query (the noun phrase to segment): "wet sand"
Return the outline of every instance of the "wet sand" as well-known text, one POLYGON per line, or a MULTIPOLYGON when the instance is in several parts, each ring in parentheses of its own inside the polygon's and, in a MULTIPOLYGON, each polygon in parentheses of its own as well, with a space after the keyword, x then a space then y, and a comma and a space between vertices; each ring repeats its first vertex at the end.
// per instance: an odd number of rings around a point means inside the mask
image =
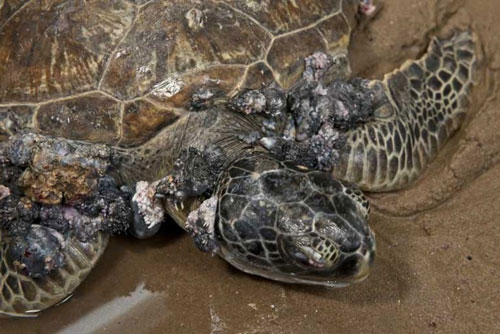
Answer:
POLYGON ((366 282, 343 289, 329 290, 321 288, 281 284, 243 274, 233 269, 221 259, 200 253, 186 235, 174 225, 166 226, 155 239, 146 241, 118 238, 113 240, 99 265, 68 302, 43 313, 36 320, 0 320, 0 333, 205 333, 493 333, 500 329, 500 263, 498 248, 500 241, 500 92, 497 84, 500 79, 500 24, 497 0, 456 1, 450 0, 385 0, 383 9, 375 20, 354 36, 351 55, 354 73, 376 79, 400 66, 407 58, 415 58, 423 53, 432 35, 445 33, 454 27, 470 24, 482 40, 484 52, 480 82, 475 90, 466 124, 452 139, 418 182, 406 190, 393 193, 370 195, 374 211, 370 220, 378 241, 378 256, 374 270, 366 282))

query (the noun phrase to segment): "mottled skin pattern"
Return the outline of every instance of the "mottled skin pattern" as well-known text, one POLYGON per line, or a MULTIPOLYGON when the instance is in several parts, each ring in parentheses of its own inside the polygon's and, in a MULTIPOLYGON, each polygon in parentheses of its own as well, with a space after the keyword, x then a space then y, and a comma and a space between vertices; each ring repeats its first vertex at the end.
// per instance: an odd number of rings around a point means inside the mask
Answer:
MULTIPOLYGON (((251 149, 263 152, 263 148, 254 148, 243 139, 262 129, 263 117, 237 114, 222 107, 220 103, 245 88, 257 89, 274 84, 284 89, 291 88, 303 74, 304 58, 319 50, 344 62, 345 66, 333 69, 337 78, 347 78, 350 72, 345 60, 351 31, 356 25, 357 0, 319 0, 250 2, 242 0, 224 1, 98 1, 14 1, 0 2, 0 107, 0 140, 27 129, 47 135, 114 146, 114 176, 123 183, 133 183, 140 180, 153 181, 170 174, 179 153, 190 147, 202 149, 208 144, 218 144, 231 162, 251 149)), ((219 182, 219 220, 216 232, 222 244, 220 254, 237 267, 245 271, 280 280, 327 285, 340 285, 365 278, 373 259, 374 244, 366 221, 368 212, 366 199, 354 186, 334 180, 330 174, 303 170, 262 155, 256 158, 258 166, 238 167, 238 161, 219 182), (304 179, 304 186, 310 194, 318 193, 335 206, 330 213, 324 199, 310 212, 311 230, 295 232, 283 230, 273 240, 272 233, 280 228, 278 221, 267 226, 269 234, 258 234, 260 246, 240 245, 224 231, 233 231, 237 240, 242 236, 235 221, 228 220, 221 208, 236 195, 231 192, 231 183, 246 182, 230 172, 235 169, 248 172, 264 186, 267 173, 282 174, 281 182, 292 174, 304 179), (344 229, 321 231, 321 217, 326 216, 344 229), (275 263, 271 258, 277 254, 290 261, 287 265, 275 263), (313 173, 320 173, 324 183, 315 184, 313 173), (352 239, 334 240, 335 233, 352 239), (327 184, 335 185, 336 191, 330 194, 327 184), (266 161, 275 165, 263 168, 266 161)), ((386 98, 371 120, 348 134, 348 143, 333 174, 339 179, 353 182, 367 190, 389 190, 403 187, 415 178, 457 128, 463 116, 467 93, 471 86, 475 55, 470 33, 462 33, 449 40, 435 42, 423 60, 407 64, 380 83, 386 98)), ((51 285, 51 279, 33 280, 4 262, 1 268, 0 312, 18 316, 54 305, 74 290, 91 268, 106 246, 104 239, 98 239, 92 254, 74 257, 83 264, 77 270, 54 270, 61 280, 59 285, 51 285), (20 291, 10 277, 31 282, 27 289, 20 291), (30 286, 41 290, 31 293, 30 286)), ((165 206, 170 216, 184 227, 187 214, 198 207, 202 198, 187 198, 182 209, 167 200, 165 206)), ((313 199, 303 197, 294 202, 297 208, 311 208, 316 204, 313 199)), ((0 258, 5 262, 9 241, 0 234, 0 258)), ((248 202, 257 201, 265 190, 241 196, 248 202)), ((270 205, 278 211, 287 204, 279 202, 279 193, 270 205)), ((290 206, 284 213, 295 218, 298 211, 290 206)), ((293 194, 300 190, 301 183, 287 189, 293 194)), ((265 224, 254 217, 247 222, 265 224)), ((255 208, 257 216, 267 214, 255 208)))
POLYGON ((402 188, 414 181, 449 138, 458 128, 465 117, 469 93, 474 83, 474 77, 477 60, 474 37, 468 31, 454 35, 451 39, 434 39, 424 57, 416 62, 409 61, 399 70, 386 76, 382 82, 389 102, 379 107, 373 120, 361 126, 349 134, 348 143, 342 155, 339 164, 334 167, 334 174, 337 178, 347 180, 356 184, 363 190, 376 191, 384 191, 402 188))

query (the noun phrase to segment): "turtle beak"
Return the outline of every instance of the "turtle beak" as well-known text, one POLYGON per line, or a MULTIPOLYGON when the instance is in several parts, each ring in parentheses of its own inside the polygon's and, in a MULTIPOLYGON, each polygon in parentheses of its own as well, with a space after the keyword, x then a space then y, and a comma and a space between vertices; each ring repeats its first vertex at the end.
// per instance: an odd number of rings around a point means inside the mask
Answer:
POLYGON ((355 282, 360 282, 367 278, 369 275, 373 266, 375 259, 376 252, 376 248, 375 243, 373 243, 373 247, 366 252, 359 262, 358 267, 358 271, 353 277, 352 281, 355 282))

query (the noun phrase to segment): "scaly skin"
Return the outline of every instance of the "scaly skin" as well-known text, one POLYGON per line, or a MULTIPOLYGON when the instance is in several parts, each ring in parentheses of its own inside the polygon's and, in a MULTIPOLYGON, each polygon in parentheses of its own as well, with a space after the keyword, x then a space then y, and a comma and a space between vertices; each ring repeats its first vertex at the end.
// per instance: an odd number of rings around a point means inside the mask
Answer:
MULTIPOLYGON (((410 62, 381 82, 374 82, 372 87, 381 88, 382 98, 372 119, 347 133, 347 143, 332 173, 339 179, 351 181, 367 190, 378 191, 396 189, 406 186, 416 178, 462 121, 465 110, 467 94, 472 85, 475 61, 474 40, 466 31, 447 40, 433 42, 429 50, 429 54, 420 61, 410 62)), ((244 116, 222 108, 220 110, 204 111, 184 115, 145 144, 135 149, 114 149, 110 162, 114 167, 113 176, 123 183, 134 183, 138 181, 153 181, 164 178, 168 190, 179 190, 168 183, 175 169, 176 159, 187 149, 193 148, 203 151, 209 143, 221 149, 228 165, 249 149, 263 152, 263 148, 255 147, 254 134, 262 135, 265 118, 261 115, 244 116)), ((0 252, 0 311, 12 315, 22 315, 48 307, 60 301, 80 283, 102 253, 106 243, 100 234, 96 244, 84 244, 74 239, 69 239, 66 257, 67 273, 60 269, 53 270, 50 275, 60 275, 61 283, 46 289, 41 286, 51 282, 47 278, 37 281, 23 273, 6 253, 11 241, 0 232, 1 247, 0 252), (88 255, 76 254, 73 259, 85 263, 77 269, 72 268, 71 251, 82 246, 92 248, 88 255), (26 282, 26 290, 15 290, 20 281, 26 282)), ((310 245, 305 245, 303 236, 290 235, 286 250, 279 255, 293 268, 287 267, 287 271, 275 268, 280 273, 271 275, 258 270, 249 262, 242 261, 234 262, 234 250, 222 246, 220 253, 227 260, 246 272, 287 281, 290 274, 296 272, 294 265, 318 267, 328 263, 332 266, 328 272, 333 275, 342 262, 331 261, 338 249, 331 244, 332 237, 319 236, 319 240, 327 245, 326 249, 311 250, 310 245)), ((187 214, 199 206, 203 193, 195 193, 188 195, 174 193, 181 201, 181 207, 167 197, 165 201, 168 212, 181 226, 185 226, 187 214)), ((350 283, 366 277, 373 259, 371 253, 374 247, 361 247, 356 249, 368 249, 343 282, 350 283)), ((366 229, 366 215, 362 211, 352 209, 346 215, 352 215, 361 221, 361 229, 366 229)), ((374 11, 372 1, 362 1, 361 13, 370 14, 374 11)), ((361 201, 359 196, 347 197, 351 208, 361 201)), ((318 277, 300 279, 304 283, 316 284, 318 277)), ((298 219, 294 210, 286 211, 291 220, 298 219)), ((274 135, 282 136, 281 125, 274 135)), ((327 236, 332 231, 325 227, 324 232, 327 236)), ((0 197, 5 197, 6 191, 2 188, 0 197)), ((348 194, 347 189, 340 189, 341 193, 348 194)), ((248 241, 243 238, 237 242, 243 243, 248 241)), ((373 244, 372 240, 366 240, 367 244, 373 244)), ((153 195, 150 201, 157 201, 153 195)), ((265 169, 258 172, 264 175, 265 169)), ((243 211, 235 214, 243 215, 243 211)))
POLYGON ((477 63, 476 40, 470 31, 455 34, 449 39, 434 39, 429 47, 427 54, 417 61, 409 61, 403 65, 401 69, 387 75, 384 80, 373 84, 381 84, 389 101, 379 106, 372 120, 350 132, 346 146, 341 154, 339 163, 334 167, 334 177, 356 183, 365 191, 388 191, 402 188, 410 184, 420 175, 427 165, 437 154, 440 149, 459 127, 464 119, 468 102, 468 95, 474 83, 477 63))

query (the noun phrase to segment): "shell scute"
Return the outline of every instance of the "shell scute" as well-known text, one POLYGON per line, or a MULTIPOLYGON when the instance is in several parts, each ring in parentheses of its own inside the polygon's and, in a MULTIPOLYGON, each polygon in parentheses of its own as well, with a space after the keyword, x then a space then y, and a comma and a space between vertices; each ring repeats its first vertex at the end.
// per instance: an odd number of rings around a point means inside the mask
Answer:
POLYGON ((138 100, 126 104, 124 108, 122 124, 122 133, 120 141, 120 146, 137 146, 154 137, 161 129, 175 122, 179 116, 172 110, 167 108, 159 107, 145 100, 138 100))
POLYGON ((130 147, 140 145, 182 116, 182 110, 201 110, 210 106, 215 99, 233 95, 243 89, 257 89, 276 83, 288 89, 301 75, 304 68, 304 58, 317 51, 331 51, 344 45, 351 18, 343 15, 357 0, 246 1, 238 0, 216 1, 181 0, 163 1, 130 0, 54 1, 49 2, 14 0, 0 4, 0 93, 0 140, 5 140, 10 135, 24 129, 34 128, 41 133, 75 139, 130 147), (90 117, 93 121, 86 125, 83 120, 90 117))
POLYGON ((231 4, 236 8, 244 12, 258 21, 270 32, 276 35, 286 33, 298 29, 306 27, 313 24, 327 15, 339 11, 341 7, 341 0, 307 0, 295 1, 283 0, 261 1, 233 0, 234 1, 226 1, 231 4))
POLYGON ((125 1, 110 1, 101 0, 88 2, 74 1, 70 2, 56 1, 33 1, 29 3, 3 26, 0 31, 0 103, 23 102, 37 102, 84 92, 97 88, 99 80, 104 70, 106 62, 113 49, 132 21, 135 9, 125 1))
MULTIPOLYGON (((217 4, 210 0, 197 5, 193 1, 179 1, 153 2, 142 10, 133 27, 119 47, 119 51, 111 62, 107 73, 103 81, 103 89, 123 99, 131 99, 142 95, 150 91, 158 84, 169 77, 182 77, 184 73, 198 72, 215 65, 247 65, 264 57, 265 52, 270 42, 270 37, 261 27, 244 15, 223 4, 217 4)), ((241 79, 242 74, 232 74, 241 79)))
POLYGON ((55 102, 48 103, 40 106, 36 118, 40 132, 43 134, 72 139, 77 140, 85 140, 98 143, 112 144, 116 142, 119 138, 120 110, 121 104, 115 100, 98 93, 95 93, 55 102))
POLYGON ((290 88, 301 76, 305 68, 304 58, 305 58, 318 51, 326 52, 326 45, 324 39, 316 28, 312 28, 278 38, 273 42, 273 44, 266 59, 275 72, 278 83, 284 88, 290 88))

